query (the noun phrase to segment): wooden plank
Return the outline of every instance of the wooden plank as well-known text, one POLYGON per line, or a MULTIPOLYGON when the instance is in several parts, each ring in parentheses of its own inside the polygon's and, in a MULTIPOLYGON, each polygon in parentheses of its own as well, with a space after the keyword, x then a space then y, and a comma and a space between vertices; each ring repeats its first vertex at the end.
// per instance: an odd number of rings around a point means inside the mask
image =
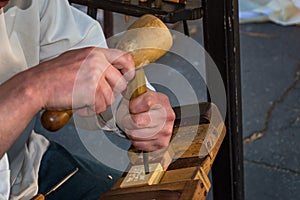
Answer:
POLYGON ((138 165, 132 166, 130 170, 120 185, 120 188, 133 187, 133 186, 148 185, 157 184, 160 180, 163 174, 163 170, 161 165, 158 163, 153 163, 149 165, 149 169, 150 173, 149 174, 145 174, 144 165, 138 165))
POLYGON ((200 158, 197 156, 198 157, 186 158, 180 158, 178 159, 174 162, 169 165, 168 170, 180 169, 181 168, 195 167, 201 165, 201 163, 206 159, 200 158))
POLYGON ((156 199, 163 200, 170 200, 171 198, 175 199, 186 200, 197 200, 206 199, 204 198, 207 194, 207 193, 201 181, 202 180, 190 180, 188 181, 184 181, 155 185, 130 188, 111 190, 103 194, 100 200, 120 200, 122 197, 133 200, 141 200, 139 199, 148 200, 154 200, 150 198, 156 193, 161 194, 167 196, 160 196, 158 195, 156 199), (168 197, 166 194, 172 195, 168 197), (177 197, 180 196, 180 198, 177 197))
POLYGON ((206 174, 208 174, 210 172, 212 165, 221 146, 221 145, 226 133, 226 129, 224 125, 225 124, 222 124, 217 127, 217 130, 220 131, 220 135, 218 140, 217 142, 210 153, 203 161, 200 166, 201 166, 206 174))
MULTIPOLYGON (((159 191, 149 191, 139 192, 124 194, 118 194, 107 196, 106 195, 105 200, 142 200, 140 199, 147 200, 155 200, 153 199, 162 200, 179 200, 181 193, 177 191, 161 190, 157 190, 159 191)), ((102 197, 100 200, 103 199, 102 197)))
POLYGON ((117 188, 110 190, 103 195, 103 200, 105 196, 109 196, 114 195, 121 194, 136 193, 148 191, 160 191, 164 190, 175 191, 183 191, 185 187, 186 181, 180 181, 176 182, 170 183, 159 184, 147 186, 143 186, 124 188, 117 188))
POLYGON ((160 184, 167 183, 169 183, 181 181, 195 180, 199 180, 200 179, 198 175, 199 172, 200 174, 200 170, 199 167, 190 167, 188 168, 184 168, 173 170, 166 171, 160 182, 160 184))
POLYGON ((198 175, 203 184, 205 189, 206 189, 207 193, 208 193, 211 187, 211 184, 209 179, 208 176, 200 166, 200 169, 197 175, 198 175))
POLYGON ((195 180, 193 181, 188 181, 185 186, 185 187, 181 193, 180 200, 199 200, 206 199, 206 195, 207 195, 205 190, 204 187, 201 187, 201 181, 199 180, 195 180))
POLYGON ((211 187, 211 184, 209 178, 208 180, 208 176, 201 167, 197 167, 183 168, 175 170, 170 170, 166 172, 165 173, 160 183, 170 183, 180 181, 199 180, 201 181, 201 187, 204 187, 207 192, 208 193, 211 187))
POLYGON ((174 111, 176 116, 175 124, 174 125, 176 129, 180 124, 181 128, 183 126, 189 126, 197 124, 202 124, 209 123, 211 118, 211 108, 212 104, 208 102, 203 102, 203 103, 188 105, 173 108, 174 111))

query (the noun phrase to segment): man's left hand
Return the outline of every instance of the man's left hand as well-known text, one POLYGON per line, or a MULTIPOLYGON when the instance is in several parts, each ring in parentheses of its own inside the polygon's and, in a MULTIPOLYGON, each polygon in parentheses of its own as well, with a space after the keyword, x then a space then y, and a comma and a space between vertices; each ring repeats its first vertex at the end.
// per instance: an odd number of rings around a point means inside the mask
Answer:
POLYGON ((119 126, 124 130, 128 137, 132 142, 133 145, 138 149, 146 151, 154 151, 162 148, 168 146, 172 134, 175 117, 175 114, 170 104, 169 100, 167 96, 161 93, 149 90, 140 96, 129 101, 124 99, 121 103, 118 109, 117 114, 117 121, 119 126))

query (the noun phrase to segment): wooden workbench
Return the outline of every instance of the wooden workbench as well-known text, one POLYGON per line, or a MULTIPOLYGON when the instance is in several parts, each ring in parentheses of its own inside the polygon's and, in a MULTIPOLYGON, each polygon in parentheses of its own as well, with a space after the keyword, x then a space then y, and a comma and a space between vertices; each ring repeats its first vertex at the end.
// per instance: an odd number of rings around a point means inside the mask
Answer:
MULTIPOLYGON (((211 187, 210 181, 208 177, 211 167, 225 136, 225 128, 222 117, 220 115, 218 110, 214 104, 206 103, 198 104, 180 107, 174 109, 177 117, 174 128, 174 133, 170 144, 168 148, 160 153, 154 153, 149 156, 150 162, 161 162, 165 170, 158 184, 137 186, 125 188, 119 188, 126 174, 118 180, 112 189, 104 194, 100 199, 103 200, 132 200, 136 199, 151 200, 163 200, 178 199, 182 200, 205 199, 211 187)), ((142 159, 138 154, 133 154, 137 156, 131 156, 132 165, 136 165, 142 163, 142 159)))

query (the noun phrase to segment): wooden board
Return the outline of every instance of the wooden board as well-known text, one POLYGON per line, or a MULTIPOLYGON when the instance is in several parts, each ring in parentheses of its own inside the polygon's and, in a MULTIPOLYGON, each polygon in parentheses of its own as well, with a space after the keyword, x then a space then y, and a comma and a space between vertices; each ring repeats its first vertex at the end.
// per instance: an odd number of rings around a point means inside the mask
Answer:
POLYGON ((171 200, 175 199, 182 200, 200 200, 204 199, 207 194, 205 189, 200 180, 191 180, 187 181, 183 181, 170 183, 153 185, 149 186, 134 187, 123 189, 118 189, 112 190, 104 194, 99 200, 120 200, 124 199, 137 200, 151 200, 155 199, 160 200, 171 200))
POLYGON ((161 176, 162 178, 163 173, 163 169, 160 163, 151 163, 149 166, 149 173, 147 174, 145 174, 144 165, 136 165, 132 166, 124 179, 120 185, 120 188, 124 188, 129 187, 144 185, 150 185, 159 183, 161 176))

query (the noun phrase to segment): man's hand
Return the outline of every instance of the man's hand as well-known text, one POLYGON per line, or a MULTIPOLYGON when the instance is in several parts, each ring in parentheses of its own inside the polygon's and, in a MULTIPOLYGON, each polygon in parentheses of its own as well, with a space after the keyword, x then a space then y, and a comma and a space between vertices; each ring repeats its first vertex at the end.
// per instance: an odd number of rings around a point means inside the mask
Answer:
POLYGON ((118 125, 123 129, 134 146, 138 149, 148 151, 152 151, 160 149, 167 146, 169 144, 172 133, 175 116, 174 112, 171 107, 169 100, 167 96, 163 94, 149 90, 147 92, 140 96, 126 103, 126 100, 123 100, 120 105, 117 112, 117 117, 118 125))
POLYGON ((0 121, 1 125, 0 132, 0 159, 19 136, 31 120, 42 108, 58 110, 76 109, 76 113, 87 115, 91 113, 100 113, 106 110, 107 106, 113 103, 114 99, 114 94, 116 95, 125 89, 127 85, 127 81, 134 77, 134 63, 131 56, 119 50, 89 47, 87 48, 69 51, 55 58, 28 69, 17 74, 0 85, 0 90, 1 94, 0 101, 0 121))
POLYGON ((87 48, 69 51, 61 55, 54 59, 48 61, 37 66, 35 72, 37 72, 34 77, 38 77, 40 80, 39 89, 44 91, 43 96, 44 108, 49 109, 62 110, 74 108, 77 114, 88 115, 91 113, 100 113, 106 110, 106 108, 114 102, 114 97, 126 89, 127 81, 131 80, 134 76, 134 63, 131 56, 119 50, 114 49, 94 48, 91 47, 87 48))

